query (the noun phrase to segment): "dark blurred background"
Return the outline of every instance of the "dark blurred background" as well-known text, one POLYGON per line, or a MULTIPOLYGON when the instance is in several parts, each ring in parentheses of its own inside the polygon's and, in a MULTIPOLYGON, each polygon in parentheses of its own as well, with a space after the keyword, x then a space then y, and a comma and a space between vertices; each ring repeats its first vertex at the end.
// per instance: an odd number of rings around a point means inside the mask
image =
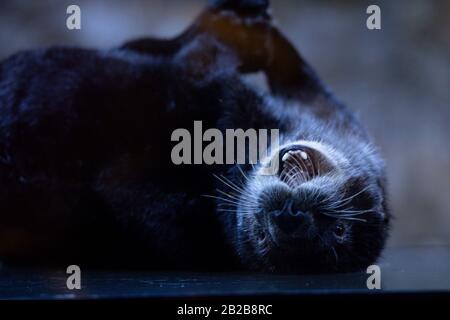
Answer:
MULTIPOLYGON (((450 243, 450 8, 450 1, 442 0, 351 1, 323 0, 272 0, 273 13, 280 27, 294 43, 308 61, 316 68, 323 79, 345 103, 359 114, 385 156, 388 167, 391 206, 396 217, 389 245, 424 245, 450 243), (371 31, 366 28, 366 7, 374 3, 381 7, 382 30, 371 31)), ((126 0, 77 0, 73 1, 55 0, 1 0, 0 5, 0 60, 20 50, 60 44, 102 48, 117 46, 131 38, 146 36, 173 36, 185 28, 205 5, 206 0, 126 0), (71 4, 80 5, 82 13, 82 30, 69 31, 66 27, 66 8, 71 4)))

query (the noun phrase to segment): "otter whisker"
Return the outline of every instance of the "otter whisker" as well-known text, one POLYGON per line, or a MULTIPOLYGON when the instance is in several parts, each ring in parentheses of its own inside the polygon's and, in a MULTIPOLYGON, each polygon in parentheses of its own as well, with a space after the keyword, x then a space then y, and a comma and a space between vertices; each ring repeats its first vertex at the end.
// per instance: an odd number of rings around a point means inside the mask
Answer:
POLYGON ((233 201, 232 200, 220 197, 211 195, 202 195, 200 196, 211 198, 217 199, 222 201, 234 204, 238 206, 241 206, 251 208, 256 208, 254 205, 250 206, 245 203, 241 203, 233 201))
POLYGON ((307 181, 311 179, 311 177, 308 170, 307 169, 306 165, 296 157, 292 157, 293 160, 298 164, 301 169, 302 177, 303 175, 304 180, 307 181))
MULTIPOLYGON (((237 190, 233 191, 235 192, 231 191, 227 194, 224 194, 227 195, 229 194, 232 195, 239 198, 237 200, 247 199, 250 200, 257 202, 258 202, 258 198, 255 196, 243 190, 241 190, 235 191, 237 190)), ((219 190, 223 193, 224 191, 219 189, 215 189, 218 191, 219 190)))
POLYGON ((244 187, 242 183, 242 185, 238 185, 232 181, 228 178, 222 175, 220 177, 226 182, 227 182, 231 185, 235 187, 237 189, 239 189, 235 191, 239 191, 243 193, 246 192, 245 187, 244 187))
POLYGON ((291 169, 297 169, 299 173, 300 173, 302 177, 305 181, 308 180, 308 176, 306 174, 305 168, 304 168, 296 157, 295 157, 290 158, 296 163, 290 163, 287 165, 293 168, 291 169))
POLYGON ((297 175, 299 176, 298 181, 299 182, 301 183, 303 178, 303 181, 307 181, 309 179, 307 175, 306 177, 305 171, 298 168, 299 167, 294 167, 296 170, 297 175))
POLYGON ((355 210, 341 210, 343 211, 335 210, 327 210, 327 212, 335 213, 340 214, 342 213, 342 216, 353 216, 360 215, 371 212, 374 212, 373 208, 368 210, 359 210, 361 211, 355 210))
POLYGON ((370 188, 370 186, 368 186, 364 188, 358 192, 354 194, 353 195, 338 201, 337 202, 347 201, 350 200, 364 192, 370 188))
POLYGON ((354 221, 367 222, 367 220, 366 219, 358 218, 346 217, 342 217, 342 219, 347 220, 354 221))
MULTIPOLYGON (((303 180, 301 175, 302 175, 301 171, 298 170, 298 168, 295 168, 294 171, 294 173, 292 177, 292 182, 297 182, 295 183, 300 184, 305 180, 303 180)), ((296 185, 291 186, 294 188, 295 188, 296 185)))
POLYGON ((219 189, 216 189, 216 191, 223 195, 235 200, 240 201, 241 201, 240 197, 234 196, 236 195, 229 194, 219 189))
POLYGON ((296 186, 292 185, 292 182, 295 182, 297 178, 298 183, 302 181, 298 178, 300 172, 298 168, 294 166, 288 172, 283 174, 282 181, 286 182, 290 187, 294 187, 296 186), (291 175, 291 172, 294 172, 294 175, 291 175), (287 179, 284 178, 288 177, 287 178, 287 179))
POLYGON ((241 165, 237 165, 237 167, 238 169, 246 180, 251 183, 252 181, 250 179, 244 172, 240 166, 241 165))
POLYGON ((325 206, 325 208, 330 209, 336 209, 340 207, 344 206, 349 203, 352 199, 359 195, 368 189, 369 189, 369 186, 365 188, 349 197, 342 199, 336 201, 329 206, 325 206))
MULTIPOLYGON (((237 213, 237 210, 235 209, 217 209, 218 212, 228 212, 237 213)), ((253 214, 253 212, 249 211, 244 211, 240 210, 241 213, 251 215, 249 214, 253 214)))
POLYGON ((214 174, 212 175, 221 182, 223 183, 232 189, 238 192, 244 192, 244 189, 241 188, 231 181, 226 178, 222 174, 221 177, 218 176, 214 174))
POLYGON ((301 175, 298 170, 295 170, 294 168, 292 176, 291 174, 288 181, 288 185, 289 185, 293 188, 295 188, 296 184, 300 184, 302 182, 301 175))
POLYGON ((357 216, 362 214, 334 214, 332 215, 336 215, 336 216, 341 218, 352 217, 357 216))
POLYGON ((245 190, 241 188, 231 181, 225 177, 224 176, 218 177, 217 175, 213 174, 214 177, 229 187, 233 190, 237 192, 237 194, 231 193, 227 193, 222 190, 218 189, 215 190, 218 191, 218 192, 232 199, 239 201, 246 200, 248 204, 252 204, 257 202, 259 200, 255 197, 245 192, 245 190))
POLYGON ((317 203, 320 205, 324 203, 329 203, 333 204, 337 202, 335 201, 340 201, 340 199, 336 200, 332 200, 338 198, 339 193, 340 194, 339 190, 336 190, 332 192, 334 193, 329 194, 328 196, 324 198, 320 201, 317 203))
POLYGON ((334 218, 341 218, 345 220, 351 220, 356 221, 367 222, 367 220, 366 219, 343 216, 335 214, 330 214, 325 212, 321 212, 323 215, 334 218))
POLYGON ((257 201, 254 201, 258 199, 254 198, 250 198, 250 196, 244 195, 236 195, 227 193, 219 189, 216 189, 217 192, 221 193, 221 194, 230 198, 238 201, 242 201, 244 200, 248 203, 252 203, 257 201))
POLYGON ((317 200, 321 194, 319 189, 318 188, 314 188, 316 189, 312 189, 315 191, 311 191, 314 197, 314 201, 316 202, 320 202, 318 201, 317 200))

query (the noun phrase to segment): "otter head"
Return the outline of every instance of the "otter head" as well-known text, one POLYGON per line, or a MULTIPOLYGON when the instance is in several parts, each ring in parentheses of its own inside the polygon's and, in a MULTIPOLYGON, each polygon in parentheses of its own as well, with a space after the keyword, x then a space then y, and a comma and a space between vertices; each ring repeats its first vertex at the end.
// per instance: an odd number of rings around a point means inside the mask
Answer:
POLYGON ((387 236, 389 216, 386 206, 384 187, 384 174, 382 162, 370 146, 364 142, 358 145, 344 144, 341 151, 322 142, 297 140, 283 145, 269 156, 266 160, 279 161, 278 170, 274 175, 266 175, 264 166, 247 171, 245 184, 237 191, 242 190, 234 197, 238 204, 236 209, 237 217, 236 233, 234 243, 243 263, 255 270, 275 272, 328 272, 362 270, 377 259, 384 245, 387 236))

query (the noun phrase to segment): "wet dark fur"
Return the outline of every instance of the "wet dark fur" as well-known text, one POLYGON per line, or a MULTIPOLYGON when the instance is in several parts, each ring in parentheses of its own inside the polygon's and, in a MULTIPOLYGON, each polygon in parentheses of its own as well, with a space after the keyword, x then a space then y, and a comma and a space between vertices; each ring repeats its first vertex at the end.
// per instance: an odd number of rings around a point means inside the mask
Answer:
MULTIPOLYGON (((237 43, 222 30, 228 27, 227 16, 223 26, 211 20, 224 8, 212 6, 181 36, 173 40, 138 40, 109 51, 102 51, 73 48, 54 48, 18 53, 0 64, 0 260, 27 263, 91 264, 109 267, 113 265, 153 268, 216 269, 259 268, 253 265, 252 249, 235 237, 236 216, 232 214, 219 215, 216 211, 216 202, 200 195, 213 193, 220 183, 212 177, 212 173, 221 174, 238 183, 242 178, 234 166, 173 165, 170 158, 172 146, 171 133, 176 128, 192 128, 194 120, 203 120, 203 128, 279 128, 286 133, 300 124, 282 106, 268 105, 265 99, 241 80, 240 74, 260 70, 266 73, 272 92, 282 97, 303 103, 315 114, 329 122, 340 124, 332 135, 338 139, 351 135, 357 140, 366 140, 367 136, 348 110, 334 100, 288 42, 265 20, 249 31, 247 26, 230 26, 242 32, 256 32, 255 42, 237 43), (266 60, 269 53, 256 50, 268 29, 274 41, 270 65, 266 60)), ((372 232, 363 228, 360 232, 365 233, 363 243, 355 243, 360 259, 349 259, 336 270, 358 269, 376 260, 386 239, 388 213, 383 227, 372 232)), ((246 18, 259 20, 266 8, 242 12, 246 18)), ((301 271, 328 270, 322 263, 297 270, 301 271)), ((376 176, 377 181, 384 188, 384 176, 376 176)))

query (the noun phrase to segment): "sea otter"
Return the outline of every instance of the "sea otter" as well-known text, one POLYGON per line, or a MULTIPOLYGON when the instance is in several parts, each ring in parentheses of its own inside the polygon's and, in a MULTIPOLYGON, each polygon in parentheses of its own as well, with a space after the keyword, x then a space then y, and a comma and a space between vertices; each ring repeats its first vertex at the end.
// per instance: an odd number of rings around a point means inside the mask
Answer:
POLYGON ((64 264, 194 270, 251 270, 267 272, 341 272, 361 270, 374 262, 379 257, 388 234, 390 216, 386 198, 386 181, 383 161, 364 129, 349 109, 337 101, 295 49, 271 22, 267 0, 217 0, 211 2, 190 27, 178 37, 169 40, 143 39, 129 42, 120 47, 105 51, 76 48, 58 47, 17 53, 0 64, 0 259, 10 263, 31 264, 64 264), (272 148, 266 159, 255 165, 176 165, 171 160, 171 133, 178 128, 191 128, 195 120, 201 120, 205 128, 280 129, 280 147, 272 148), (265 74, 270 92, 262 93, 243 80, 243 74, 259 71, 265 74), (265 162, 279 160, 279 170, 273 175, 264 174, 265 162))

